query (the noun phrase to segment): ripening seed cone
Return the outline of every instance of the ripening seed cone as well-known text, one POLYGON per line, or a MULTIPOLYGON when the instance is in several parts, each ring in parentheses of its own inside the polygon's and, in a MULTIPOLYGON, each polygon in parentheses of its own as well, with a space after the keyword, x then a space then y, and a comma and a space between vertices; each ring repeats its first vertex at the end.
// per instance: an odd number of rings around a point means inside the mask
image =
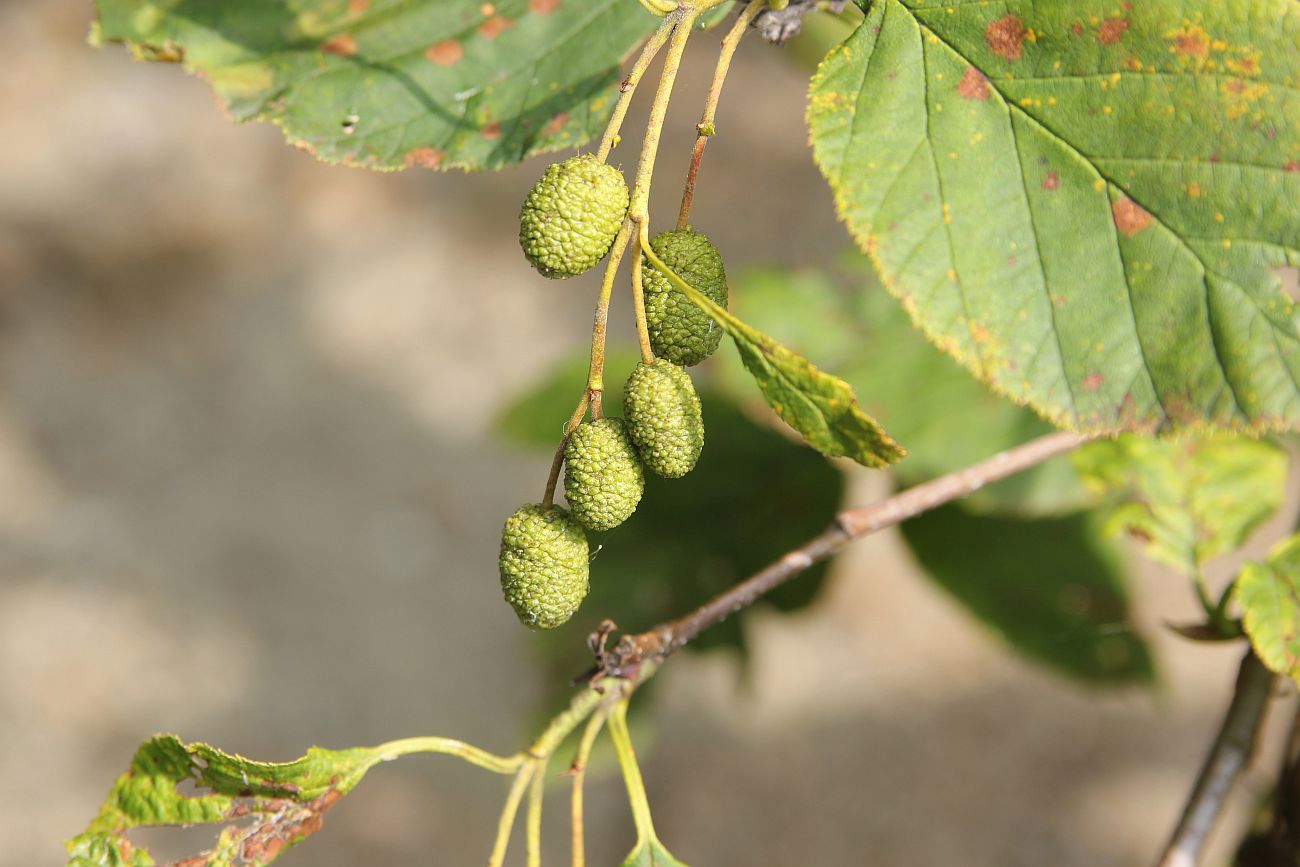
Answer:
POLYGON ((538 504, 530 504, 521 507, 508 518, 503 528, 499 560, 500 579, 505 597, 523 623, 531 628, 548 629, 561 625, 574 614, 587 594, 589 586, 588 542, 582 527, 560 506, 545 508, 538 504))
POLYGON ((702 450, 704 439, 701 404, 691 379, 684 369, 665 359, 659 358, 652 363, 639 363, 625 385, 624 410, 629 435, 646 466, 659 475, 668 478, 680 478, 694 467, 702 450))

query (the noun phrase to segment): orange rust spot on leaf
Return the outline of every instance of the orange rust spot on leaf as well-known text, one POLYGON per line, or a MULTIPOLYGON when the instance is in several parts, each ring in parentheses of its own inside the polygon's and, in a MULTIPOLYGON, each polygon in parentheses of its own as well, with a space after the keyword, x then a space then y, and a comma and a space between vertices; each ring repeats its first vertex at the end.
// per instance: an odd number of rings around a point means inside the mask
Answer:
POLYGON ((1122 18, 1111 18, 1104 21, 1098 28, 1098 39, 1102 44, 1109 45, 1119 42, 1122 38, 1124 33, 1129 28, 1129 20, 1122 18))
POLYGON ((1300 161, 1291 161, 1284 164, 1283 169, 1284 171, 1294 173, 1300 173, 1300 161))
POLYGON ((541 131, 541 136, 546 137, 554 136, 559 133, 567 122, 569 118, 568 113, 562 112, 552 118, 541 131))
POLYGON ((1112 205, 1113 219, 1118 230, 1127 237, 1132 237, 1149 226, 1153 220, 1152 216, 1139 205, 1126 197, 1114 201, 1112 205))
POLYGON ((514 21, 498 15, 494 15, 479 25, 478 32, 485 38, 490 40, 494 39, 506 30, 514 25, 514 21))
POLYGON ((1044 190, 1053 191, 1059 189, 1060 185, 1059 175, 1054 171, 1048 171, 1045 176, 1041 185, 1044 190))
POLYGON ((529 5, 529 9, 531 13, 542 15, 548 14, 556 9, 560 4, 560 0, 530 0, 529 5))
POLYGON ((1171 50, 1176 53, 1188 57, 1204 57, 1209 54, 1210 38, 1206 30, 1197 26, 1188 26, 1167 34, 1172 40, 1171 50))
POLYGON ((986 78, 980 71, 973 67, 968 67, 965 73, 956 86, 957 93, 963 98, 969 100, 987 100, 989 96, 989 86, 986 78))
POLYGON ((1084 389, 1090 392, 1096 392, 1102 386, 1104 379, 1102 375, 1098 372, 1093 372, 1083 379, 1082 385, 1084 389))
POLYGON ((370 0, 350 0, 348 7, 348 12, 353 15, 359 15, 367 11, 370 5, 370 0))
POLYGON ((446 39, 431 45, 424 53, 427 59, 440 66, 449 66, 460 60, 464 54, 464 49, 460 42, 453 39, 446 39))
POLYGON ((488 140, 494 140, 500 137, 501 129, 499 122, 494 121, 485 125, 481 129, 481 135, 488 140))
POLYGON ((344 33, 332 37, 321 44, 320 50, 325 53, 343 57, 355 55, 357 48, 356 41, 352 35, 344 33))
POLYGON ((437 169, 446 157, 446 152, 430 147, 420 147, 408 151, 404 157, 404 163, 408 168, 417 166, 425 168, 437 169))
POLYGON ((1020 59, 1021 55, 1021 46, 1026 34, 1026 30, 1021 19, 1015 15, 1007 15, 990 23, 985 30, 985 39, 991 51, 1006 60, 1013 61, 1020 59))

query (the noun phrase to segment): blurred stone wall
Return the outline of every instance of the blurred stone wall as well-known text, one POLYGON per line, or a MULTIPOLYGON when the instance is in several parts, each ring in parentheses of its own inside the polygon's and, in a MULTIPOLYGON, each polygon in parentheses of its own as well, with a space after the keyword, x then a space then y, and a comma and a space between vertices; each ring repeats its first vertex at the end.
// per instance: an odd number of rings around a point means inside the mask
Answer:
MULTIPOLYGON (((593 278, 554 283, 536 277, 515 250, 516 206, 543 163, 494 175, 378 174, 323 166, 284 145, 273 127, 229 125, 201 81, 86 45, 86 0, 0 5, 4 134, 0 138, 0 834, 2 867, 62 864, 60 841, 82 828, 142 737, 167 730, 263 759, 291 759, 311 744, 348 746, 426 732, 461 736, 503 752, 524 742, 540 686, 528 639, 501 600, 494 567, 500 520, 541 487, 547 459, 502 448, 490 435, 493 413, 551 362, 588 339, 593 278)), ((658 824, 672 850, 697 867, 1144 864, 1167 832, 1224 701, 1239 651, 1171 642, 1157 623, 1193 615, 1193 602, 1177 579, 1151 570, 1138 598, 1166 677, 1156 694, 1087 692, 1016 660, 920 577, 893 535, 866 540, 839 562, 824 600, 797 618, 756 618, 756 659, 746 680, 729 656, 682 657, 664 672, 644 757, 658 824)), ((824 261, 847 243, 806 148, 801 119, 805 73, 755 42, 742 50, 703 177, 694 220, 715 238, 731 263, 824 261)), ((323 834, 284 858, 285 865, 470 865, 483 862, 504 782, 435 758, 385 765, 331 815, 323 834)), ((682 175, 710 61, 697 50, 685 69, 682 100, 665 141, 665 190, 682 175)), ((613 864, 632 840, 619 782, 593 783, 591 864, 613 864)), ((862 477, 858 497, 879 496, 879 481, 862 477)), ((675 196, 660 194, 657 213, 675 215, 675 196)), ((549 838, 556 863, 567 856, 560 833, 549 838)), ((626 309, 615 310, 614 329, 631 334, 626 309)))

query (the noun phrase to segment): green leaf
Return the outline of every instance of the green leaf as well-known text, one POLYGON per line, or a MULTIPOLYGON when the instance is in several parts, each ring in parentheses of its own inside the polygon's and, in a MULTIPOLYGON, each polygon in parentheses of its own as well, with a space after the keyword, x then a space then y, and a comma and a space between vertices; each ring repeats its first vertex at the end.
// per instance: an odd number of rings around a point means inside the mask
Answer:
POLYGON ((684 863, 674 858, 658 840, 651 839, 638 844, 622 863, 621 867, 688 867, 684 863))
POLYGON ((1288 460, 1285 451, 1268 442, 1228 434, 1180 442, 1160 441, 1131 436, 1092 443, 1075 453, 1075 463, 1085 483, 1098 492, 1111 494, 1113 502, 1105 526, 1110 533, 1128 533, 1143 542, 1152 557, 1189 575, 1196 575, 1202 562, 1240 547, 1252 530, 1276 511, 1284 501, 1288 460))
MULTIPOLYGON (((741 272, 734 281, 737 312, 748 322, 768 332, 821 367, 836 370, 854 387, 865 410, 874 417, 887 420, 892 433, 908 445, 909 458, 890 469, 903 485, 910 485, 951 472, 1053 430, 1051 426, 1026 409, 998 396, 928 342, 911 325, 906 315, 879 285, 864 257, 855 254, 845 257, 841 270, 757 268, 741 272)), ((1068 459, 1062 456, 976 493, 963 502, 971 508, 1028 514, 1061 513, 1079 509, 1088 499, 1068 459)), ((726 385, 740 398, 749 378, 736 363, 723 366, 726 385)))
POLYGON ((1243 613, 1243 626, 1257 654, 1267 667, 1300 683, 1300 533, 1275 546, 1266 563, 1247 563, 1242 569, 1234 585, 1235 598, 1243 613))
MULTIPOLYGON (((694 470, 681 479, 667 480, 648 473, 645 492, 637 512, 618 529, 592 536, 591 593, 568 627, 534 636, 548 654, 558 688, 590 662, 590 655, 573 636, 591 633, 606 616, 633 632, 694 608, 826 528, 844 499, 845 476, 812 450, 749 418, 724 391, 700 386, 706 445, 694 470)), ((586 380, 586 354, 558 363, 551 373, 502 411, 497 430, 511 440, 551 452, 586 380)), ((765 597, 765 604, 786 612, 803 608, 816 596, 826 572, 824 563, 765 597)), ((610 413, 620 413, 622 384, 640 358, 636 353, 614 348, 607 354, 604 403, 610 413)), ((700 635, 689 649, 734 648, 745 651, 744 611, 700 635)), ((566 688, 553 697, 557 706, 569 697, 566 688)))
POLYGON ((1062 426, 1104 432, 1179 429, 1295 429, 1300 422, 1300 320, 1274 269, 1300 263, 1300 10, 1294 0, 1148 0, 1128 5, 1102 0, 1005 0, 997 3, 877 0, 856 33, 826 57, 812 86, 808 117, 817 162, 833 188, 841 215, 906 309, 931 339, 1000 392, 1032 406, 1062 426))
POLYGON ((1034 520, 973 514, 957 504, 937 509, 901 525, 902 534, 924 568, 935 581, 1022 655, 1081 680, 1106 684, 1147 683, 1154 679, 1151 657, 1131 618, 1123 571, 1115 552, 1098 541, 1092 517, 1082 514, 1034 520))
POLYGON ((186 744, 173 735, 159 735, 141 744, 128 771, 118 778, 98 814, 84 832, 66 843, 70 867, 143 867, 155 863, 147 851, 133 847, 124 834, 134 827, 169 825, 225 824, 215 847, 186 865, 266 864, 320 828, 325 813, 360 781, 366 772, 385 757, 378 747, 332 751, 313 747, 304 757, 289 763, 254 762, 201 743, 186 744), (202 790, 194 795, 181 792, 181 783, 202 790))
POLYGON ((580 145, 602 129, 615 102, 622 59, 659 22, 635 2, 617 0, 405 0, 95 0, 100 17, 93 36, 99 41, 126 42, 138 58, 181 61, 187 70, 208 79, 224 108, 236 121, 265 120, 280 125, 289 141, 326 161, 386 170, 412 166, 475 169, 507 167, 531 154, 580 145))
POLYGON ((778 343, 769 336, 746 324, 686 283, 658 258, 648 244, 642 244, 642 250, 655 266, 696 305, 710 315, 733 340, 742 362, 756 382, 765 399, 780 418, 802 435, 809 444, 829 457, 848 457, 867 467, 882 468, 902 459, 907 453, 875 421, 861 410, 852 388, 842 380, 820 370, 805 358, 778 343))

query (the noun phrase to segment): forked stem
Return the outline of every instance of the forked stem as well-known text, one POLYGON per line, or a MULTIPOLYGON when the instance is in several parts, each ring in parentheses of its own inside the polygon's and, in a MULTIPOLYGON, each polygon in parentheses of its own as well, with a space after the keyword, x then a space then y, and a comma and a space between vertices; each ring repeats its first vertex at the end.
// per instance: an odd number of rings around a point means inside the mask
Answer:
POLYGON ((620 96, 609 121, 597 152, 597 159, 602 162, 606 161, 610 152, 620 139, 620 131, 636 89, 648 68, 664 45, 672 32, 675 23, 671 20, 665 20, 646 43, 628 75, 620 85, 620 96))
POLYGON ((715 119, 723 85, 728 74, 735 51, 756 16, 768 6, 767 0, 751 0, 722 41, 721 50, 703 113, 697 128, 697 135, 685 185, 676 228, 680 230, 687 227, 701 162, 709 138, 716 134, 715 119))
MULTIPOLYGON (((651 106, 636 177, 631 195, 629 218, 635 222, 646 222, 650 188, 659 144, 668 106, 684 52, 700 10, 683 6, 668 16, 664 26, 673 26, 672 35, 657 91, 651 106)), ((709 2, 705 8, 718 4, 709 2)))

